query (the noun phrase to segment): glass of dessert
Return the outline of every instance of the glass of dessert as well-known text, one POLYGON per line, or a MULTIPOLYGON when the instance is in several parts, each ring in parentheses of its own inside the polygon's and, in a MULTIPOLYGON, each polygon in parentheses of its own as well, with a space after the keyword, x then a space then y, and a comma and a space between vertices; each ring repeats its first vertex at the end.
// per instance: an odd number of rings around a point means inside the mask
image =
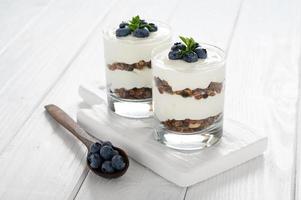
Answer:
POLYGON ((133 118, 146 118, 152 116, 152 90, 151 53, 153 48, 163 44, 167 44, 171 42, 171 31, 169 26, 160 22, 150 23, 147 21, 142 19, 138 16, 134 16, 130 21, 120 23, 118 27, 112 28, 107 28, 103 31, 104 49, 104 54, 106 66, 106 77, 108 104, 110 109, 115 113, 122 116, 133 118))
POLYGON ((172 148, 184 150, 193 150, 205 148, 217 143, 222 136, 223 122, 224 89, 225 75, 225 55, 224 51, 215 46, 207 44, 199 44, 192 38, 180 37, 182 41, 175 43, 171 46, 163 45, 153 50, 152 56, 153 78, 153 105, 154 115, 156 122, 155 134, 157 140, 172 148))

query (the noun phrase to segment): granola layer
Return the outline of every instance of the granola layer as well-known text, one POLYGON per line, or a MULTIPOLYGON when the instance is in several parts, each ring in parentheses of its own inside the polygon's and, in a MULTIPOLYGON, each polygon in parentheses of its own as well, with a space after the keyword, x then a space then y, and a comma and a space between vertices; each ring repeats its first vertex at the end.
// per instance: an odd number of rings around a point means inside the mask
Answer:
POLYGON ((212 116, 204 119, 196 120, 189 119, 181 120, 175 120, 175 119, 163 121, 161 122, 167 129, 178 132, 185 133, 189 133, 199 131, 206 128, 210 126, 217 121, 218 118, 222 116, 222 114, 217 114, 219 115, 212 116))
POLYGON ((147 99, 152 97, 152 89, 147 87, 138 88, 134 87, 136 88, 128 89, 128 90, 124 88, 115 89, 114 92, 115 95, 121 98, 128 99, 147 99))
POLYGON ((209 96, 214 96, 217 94, 221 93, 223 85, 223 83, 215 82, 211 82, 207 88, 198 88, 194 89, 186 88, 183 90, 179 90, 173 91, 172 87, 169 85, 167 81, 163 80, 158 77, 154 77, 155 83, 158 90, 161 94, 166 93, 174 95, 179 95, 183 97, 193 97, 198 100, 203 98, 205 99, 209 96))
POLYGON ((136 63, 130 64, 118 62, 116 62, 112 64, 108 64, 108 68, 113 71, 116 70, 133 71, 134 69, 141 70, 146 67, 149 68, 151 68, 151 61, 146 61, 142 60, 136 63))

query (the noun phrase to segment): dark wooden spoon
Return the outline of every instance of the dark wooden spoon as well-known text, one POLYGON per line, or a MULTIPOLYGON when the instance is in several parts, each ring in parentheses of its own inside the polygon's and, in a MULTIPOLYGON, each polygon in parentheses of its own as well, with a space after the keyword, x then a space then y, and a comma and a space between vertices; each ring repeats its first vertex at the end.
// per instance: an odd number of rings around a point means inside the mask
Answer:
MULTIPOLYGON (((90 151, 90 146, 95 142, 93 142, 83 136, 88 135, 76 122, 61 109, 58 106, 51 104, 50 105, 46 105, 45 108, 50 115, 60 124, 69 131, 86 146, 88 150, 88 154, 90 151)), ((127 154, 121 149, 117 147, 113 146, 114 149, 118 151, 120 155, 124 158, 125 166, 125 167, 122 171, 118 171, 111 173, 104 173, 99 169, 94 169, 90 167, 88 159, 87 160, 86 158, 88 167, 96 174, 102 177, 107 178, 117 178, 125 174, 129 166, 129 160, 127 154)))

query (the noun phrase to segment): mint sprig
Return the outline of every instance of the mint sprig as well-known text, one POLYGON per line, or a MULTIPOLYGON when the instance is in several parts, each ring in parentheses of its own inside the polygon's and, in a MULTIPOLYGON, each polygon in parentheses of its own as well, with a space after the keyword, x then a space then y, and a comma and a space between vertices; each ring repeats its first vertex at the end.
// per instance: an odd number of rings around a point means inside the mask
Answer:
POLYGON ((190 38, 188 37, 179 36, 179 37, 183 42, 185 46, 185 48, 183 49, 181 49, 181 54, 184 55, 194 51, 198 46, 198 44, 191 36, 190 38))
POLYGON ((131 31, 133 31, 140 27, 141 21, 140 17, 139 16, 139 15, 133 17, 132 18, 129 22, 128 28, 129 27, 131 31))
POLYGON ((129 28, 132 32, 139 28, 146 28, 150 31, 153 27, 155 25, 150 24, 145 22, 144 20, 140 19, 140 16, 139 15, 132 17, 132 18, 129 22, 128 26, 129 28))

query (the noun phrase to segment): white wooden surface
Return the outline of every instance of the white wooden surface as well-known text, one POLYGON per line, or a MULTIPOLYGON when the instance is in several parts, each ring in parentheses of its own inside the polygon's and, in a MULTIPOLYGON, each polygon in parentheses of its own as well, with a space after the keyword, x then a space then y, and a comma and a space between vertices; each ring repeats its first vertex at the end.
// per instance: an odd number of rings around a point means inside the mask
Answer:
POLYGON ((300 177, 301 165, 300 159, 301 137, 297 135, 300 131, 300 110, 299 95, 301 31, 301 2, 297 0, 231 0, 225 1, 185 0, 164 1, 156 0, 82 0, 0 0, 0 181, 0 199, 193 199, 221 199, 225 200, 256 199, 301 199, 300 177), (74 117, 77 109, 85 106, 77 95, 77 87, 82 82, 104 79, 103 68, 101 29, 108 22, 116 23, 138 13, 146 17, 169 22, 177 34, 191 35, 209 43, 214 43, 228 51, 227 79, 226 115, 261 130, 269 136, 268 150, 265 156, 256 159, 227 172, 189 188, 180 188, 166 181, 149 170, 132 161, 128 173, 120 179, 109 181, 96 177, 86 169, 84 160, 86 151, 83 146, 52 121, 44 112, 43 105, 50 103, 58 104, 74 117))

